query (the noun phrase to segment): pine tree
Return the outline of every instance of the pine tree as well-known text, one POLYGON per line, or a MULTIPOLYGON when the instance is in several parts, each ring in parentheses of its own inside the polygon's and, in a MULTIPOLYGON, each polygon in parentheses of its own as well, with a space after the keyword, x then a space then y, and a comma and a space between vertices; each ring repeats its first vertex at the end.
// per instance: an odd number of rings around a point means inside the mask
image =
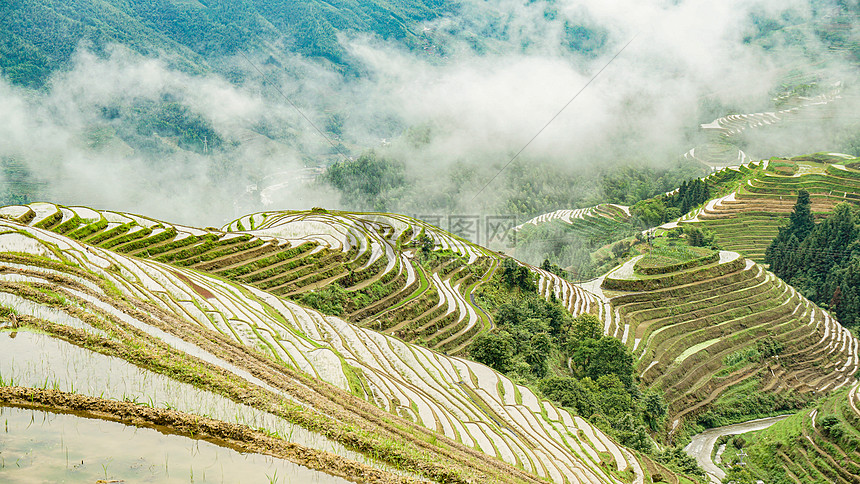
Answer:
POLYGON ((765 252, 765 262, 769 264, 771 271, 788 282, 798 269, 796 254, 800 246, 815 226, 811 210, 811 203, 809 194, 806 190, 800 189, 797 200, 787 226, 779 228, 779 232, 765 252))
POLYGON ((815 226, 814 219, 811 210, 811 202, 809 193, 805 189, 801 189, 798 193, 797 201, 790 217, 790 221, 789 226, 793 235, 801 242, 806 238, 815 226))

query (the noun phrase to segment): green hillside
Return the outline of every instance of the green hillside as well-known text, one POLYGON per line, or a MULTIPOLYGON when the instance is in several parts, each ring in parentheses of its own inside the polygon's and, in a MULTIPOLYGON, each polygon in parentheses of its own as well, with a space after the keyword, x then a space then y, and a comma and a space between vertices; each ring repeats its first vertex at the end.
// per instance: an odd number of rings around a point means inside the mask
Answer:
MULTIPOLYGON (((348 235, 362 220, 368 232, 354 230, 351 235, 390 235, 393 228, 410 230, 414 225, 386 225, 401 219, 396 216, 342 214, 314 223, 315 212, 248 216, 236 221, 256 234, 168 226, 139 216, 44 204, 4 207, 0 233, 0 302, 3 306, 1 338, 14 338, 12 358, 0 358, 0 402, 14 407, 26 405, 49 411, 71 409, 123 419, 132 414, 137 425, 165 425, 184 435, 231 439, 239 448, 281 457, 305 456, 301 463, 331 474, 355 472, 383 482, 399 482, 391 467, 443 482, 537 482, 546 477, 556 482, 653 482, 658 473, 663 482, 686 482, 647 457, 628 451, 580 416, 540 398, 538 394, 481 364, 435 352, 318 312, 267 292, 252 277, 250 285, 226 280, 237 276, 218 271, 244 266, 250 259, 234 256, 253 249, 257 262, 268 259, 264 252, 295 238, 355 242, 355 257, 372 267, 375 250, 368 236, 366 245, 348 235), (120 376, 127 362, 141 367, 137 374, 100 383, 90 369, 106 356, 120 376), (182 399, 154 389, 163 382, 186 389, 182 399), (57 353, 32 350, 30 340, 64 347, 57 353), (159 254, 136 254, 174 261, 170 264, 128 255, 146 249, 159 254), (300 428, 298 445, 284 445, 300 428), (284 218, 301 217, 302 223, 291 226, 284 218), (257 411, 267 412, 262 421, 253 419, 257 411), (166 418, 160 408, 173 412, 166 418)), ((438 230, 432 234, 440 245, 456 243, 466 258, 470 248, 438 230)), ((282 256, 281 262, 301 259, 304 250, 282 256)), ((333 254, 313 247, 324 258, 333 254)))
MULTIPOLYGON (((576 285, 560 277, 556 269, 531 267, 471 243, 421 221, 396 214, 314 211, 262 212, 242 217, 219 229, 186 227, 127 213, 34 203, 0 208, 7 227, 5 249, 11 270, 68 272, 62 262, 96 273, 88 277, 77 268, 72 272, 98 286, 106 276, 110 294, 127 294, 138 307, 160 307, 211 333, 267 354, 272 361, 334 385, 383 411, 520 468, 529 475, 546 476, 560 482, 574 469, 588 468, 607 478, 665 473, 651 442, 682 442, 697 429, 796 410, 853 383, 858 368, 858 340, 835 319, 759 265, 737 253, 680 245, 683 239, 657 239, 656 246, 592 281, 576 285), (606 438, 580 440, 597 450, 583 462, 562 428, 557 436, 506 413, 524 404, 539 419, 603 432, 606 438), (272 321, 299 329, 297 334, 331 349, 342 370, 332 371, 330 357, 308 358, 300 343, 289 339, 272 321), (480 424, 480 432, 463 423, 480 414, 505 435, 515 423, 520 441, 503 438, 504 446, 480 424), (535 442, 553 442, 554 465, 547 467, 535 452, 535 442), (590 359, 614 354, 612 341, 621 348, 611 369, 596 370, 590 359), (573 419, 545 408, 526 403, 544 394, 573 419), (432 384, 429 393, 386 383, 387 379, 432 384), (457 367, 473 358, 504 373, 469 366, 469 378, 457 367), (611 448, 612 439, 643 453, 641 457, 611 448)), ((853 172, 853 167, 802 160, 771 162, 707 176, 704 183, 719 196, 677 222, 717 231, 707 216, 732 197, 750 196, 749 206, 779 200, 767 191, 810 188, 824 214, 839 198, 830 188, 851 179, 833 175, 853 172), (794 176, 776 173, 788 165, 815 172, 794 176)), ((549 214, 529 226, 553 219, 595 239, 622 236, 636 210, 605 204, 592 209, 549 214)), ((88 307, 86 296, 10 277, 7 294, 25 294, 36 305, 88 307)), ((57 335, 66 316, 49 316, 14 298, 4 300, 11 314, 36 316, 25 323, 57 335)), ((426 470, 422 460, 406 460, 404 466, 435 476, 459 473, 466 454, 448 454, 444 463, 426 470)), ((650 246, 642 242, 626 248, 638 252, 650 246)), ((67 284, 62 274, 48 284, 67 284)), ((497 473, 494 463, 480 472, 497 473)))
POLYGON ((661 249, 631 260, 605 277, 601 286, 608 303, 607 330, 631 348, 636 362, 637 375, 645 386, 663 391, 668 408, 667 432, 673 433, 681 423, 696 423, 706 428, 764 415, 795 410, 820 394, 853 382, 857 369, 857 340, 831 317, 760 266, 732 252, 677 247, 661 249))
MULTIPOLYGON (((493 296, 504 283, 497 277, 504 258, 420 221, 397 215, 322 211, 259 213, 240 218, 221 229, 197 230, 129 214, 39 203, 2 209, 4 216, 104 249, 204 272, 311 306, 359 325, 451 355, 466 355, 474 339, 497 326, 493 319, 502 304, 491 302, 500 298, 514 298, 514 294, 493 296)), ((618 338, 633 354, 636 374, 644 387, 661 391, 668 406, 667 430, 673 430, 682 422, 709 426, 759 414, 766 407, 782 411, 803 405, 815 394, 843 385, 853 374, 856 340, 827 314, 751 261, 732 253, 685 248, 693 258, 679 248, 666 248, 640 259, 636 257, 597 282, 577 286, 547 270, 530 268, 538 294, 557 302, 573 316, 589 313, 599 318, 603 334, 618 338)))
MULTIPOLYGON (((732 474, 740 476, 747 475, 775 483, 851 483, 860 480, 860 463, 857 453, 860 437, 857 383, 836 393, 788 419, 760 432, 744 436, 742 448, 746 455, 747 469, 735 469, 732 474)), ((729 441, 723 460, 731 464, 736 462, 739 449, 729 441)))
POLYGON ((835 156, 823 155, 771 160, 745 165, 736 170, 739 174, 734 181, 723 189, 724 196, 711 200, 690 217, 681 220, 682 224, 692 224, 713 231, 718 245, 724 249, 737 251, 757 261, 763 261, 765 250, 793 208, 799 189, 805 189, 811 194, 813 214, 819 219, 829 215, 839 202, 860 203, 860 172, 852 167, 853 159, 835 156))
POLYGON ((15 83, 30 86, 40 86, 50 73, 65 66, 78 46, 84 45, 99 51, 112 43, 118 43, 144 55, 166 54, 177 67, 191 72, 226 71, 222 58, 243 51, 253 53, 286 50, 322 59, 343 67, 349 62, 336 36, 342 32, 372 33, 384 38, 392 38, 413 46, 418 44, 417 22, 431 19, 450 11, 451 6, 440 0, 387 2, 373 1, 346 1, 326 2, 315 0, 296 1, 262 0, 224 2, 161 0, 126 2, 111 0, 77 0, 65 2, 44 2, 36 0, 16 0, 0 5, 0 26, 4 33, 0 45, 0 65, 3 75, 15 83))

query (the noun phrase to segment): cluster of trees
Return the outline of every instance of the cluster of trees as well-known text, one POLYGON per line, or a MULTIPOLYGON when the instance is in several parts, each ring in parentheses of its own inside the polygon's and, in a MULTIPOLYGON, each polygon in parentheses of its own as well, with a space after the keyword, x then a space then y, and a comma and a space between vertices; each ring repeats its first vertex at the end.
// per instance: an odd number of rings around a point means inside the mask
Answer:
POLYGON ((602 202, 629 205, 633 205, 640 201, 671 191, 691 179, 697 179, 706 174, 706 168, 697 162, 682 161, 677 164, 662 168, 631 165, 618 167, 601 175, 602 202))
POLYGON ((678 192, 665 198, 665 202, 667 206, 679 208, 682 214, 688 212, 693 208, 705 202, 711 198, 710 190, 707 184, 701 178, 697 178, 690 181, 684 181, 680 186, 678 192))
POLYGON ((801 189, 787 226, 781 228, 778 234, 766 251, 765 262, 770 264, 770 270, 803 293, 806 297, 822 307, 829 309, 844 326, 857 326, 860 322, 860 209, 845 203, 838 205, 829 217, 817 224, 813 218, 809 193, 801 189))
POLYGON ((514 380, 537 389, 546 397, 584 417, 618 439, 622 444, 646 452, 653 451, 649 431, 659 429, 666 412, 666 406, 659 393, 650 391, 643 394, 636 385, 633 368, 633 356, 617 338, 603 336, 601 322, 594 315, 584 314, 574 318, 554 299, 547 300, 538 295, 532 274, 512 261, 502 264, 494 279, 495 284, 483 285, 477 296, 483 307, 491 309, 496 328, 475 338, 469 348, 470 357, 508 375, 514 380))
POLYGON ((671 195, 664 195, 648 199, 635 204, 631 210, 632 215, 640 220, 644 226, 653 227, 669 221, 675 220, 695 207, 707 201, 711 196, 710 190, 706 182, 698 178, 683 182, 680 187, 678 192, 671 195))
POLYGON ((669 245, 676 245, 674 239, 679 239, 682 235, 686 237, 686 244, 695 247, 709 247, 718 251, 719 248, 715 240, 715 234, 711 230, 698 227, 693 225, 685 224, 669 231, 666 236, 669 238, 669 245))
POLYGON ((405 166, 401 161, 379 156, 372 150, 361 155, 358 159, 341 161, 329 167, 321 177, 320 181, 333 187, 339 191, 341 196, 341 202, 351 208, 360 210, 389 211, 402 196, 407 183, 405 166))

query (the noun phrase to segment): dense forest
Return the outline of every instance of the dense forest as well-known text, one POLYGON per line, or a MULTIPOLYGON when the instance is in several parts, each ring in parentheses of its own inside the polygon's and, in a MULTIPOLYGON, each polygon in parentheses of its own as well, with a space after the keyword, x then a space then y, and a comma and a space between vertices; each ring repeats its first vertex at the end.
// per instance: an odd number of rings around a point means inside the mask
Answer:
POLYGON ((846 203, 837 206, 833 214, 816 224, 812 214, 809 193, 800 189, 795 207, 787 226, 782 228, 767 250, 766 259, 771 271, 798 289, 808 298, 822 307, 830 310, 843 325, 856 328, 860 322, 860 209, 846 203))
POLYGON ((687 213, 692 209, 702 204, 711 198, 711 192, 706 182, 698 178, 682 182, 676 191, 636 203, 631 210, 632 214, 639 219, 644 227, 654 227, 666 222, 678 219, 682 215, 687 213))
MULTIPOLYGON (((41 86, 53 71, 64 66, 81 42, 98 51, 113 43, 123 44, 144 55, 170 53, 178 67, 198 72, 212 69, 219 57, 232 55, 239 51, 273 47, 325 60, 343 69, 352 64, 337 37, 342 32, 371 33, 385 39, 394 39, 413 49, 428 48, 427 39, 422 39, 418 23, 457 13, 460 3, 443 0, 400 0, 396 2, 339 0, 328 2, 317 0, 286 1, 282 0, 177 1, 171 0, 141 0, 129 2, 114 0, 74 0, 48 3, 37 0, 12 0, 0 4, 0 28, 4 33, 0 42, 0 67, 5 77, 20 85, 41 86)), ((855 3, 814 1, 814 7, 830 14, 821 18, 812 30, 819 40, 836 48, 848 50, 856 56, 860 51, 843 21, 858 9, 855 3)), ((564 20, 560 41, 567 50, 592 58, 611 44, 607 28, 590 21, 575 22, 564 20)), ((755 28, 744 40, 772 48, 779 43, 798 42, 797 36, 781 36, 778 32, 800 21, 792 17, 776 18, 762 13, 752 18, 755 28)), ((478 51, 488 50, 487 41, 506 39, 510 34, 500 19, 476 33, 466 28, 456 34, 469 42, 478 51)), ((548 1, 543 8, 545 19, 559 18, 559 9, 548 1)), ((445 49, 441 45, 431 44, 433 50, 445 49)))
POLYGON ((0 4, 0 29, 5 33, 0 40, 0 68, 6 78, 17 84, 34 87, 40 87, 52 72, 63 67, 81 44, 98 52, 112 43, 122 44, 143 55, 169 54, 176 66, 191 72, 202 72, 215 69, 229 74, 229 67, 220 63, 220 57, 233 55, 241 50, 254 51, 278 45, 278 50, 294 52, 328 61, 344 69, 349 63, 337 37, 338 33, 344 31, 367 32, 417 45, 415 23, 451 12, 452 5, 442 0, 402 0, 392 3, 375 0, 358 2, 306 0, 298 1, 269 0, 193 1, 150 0, 127 2, 112 0, 76 0, 49 3, 36 0, 15 0, 0 4))

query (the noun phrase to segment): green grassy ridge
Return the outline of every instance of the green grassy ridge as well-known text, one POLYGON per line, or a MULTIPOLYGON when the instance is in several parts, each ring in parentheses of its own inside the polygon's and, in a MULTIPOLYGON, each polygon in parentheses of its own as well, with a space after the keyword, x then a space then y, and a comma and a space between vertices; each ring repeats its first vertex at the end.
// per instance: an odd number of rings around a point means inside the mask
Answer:
MULTIPOLYGON (((116 235, 105 240, 98 245, 103 248, 108 249, 112 249, 115 247, 126 244, 139 239, 147 237, 153 231, 149 228, 143 227, 134 222, 133 221, 128 231, 116 235), (134 229, 138 227, 138 231, 134 229)), ((95 232, 90 234, 91 237, 97 237, 102 232, 95 232)), ((70 237, 75 238, 72 233, 70 237)), ((78 239, 82 241, 86 239, 78 239)))
MULTIPOLYGON (((747 460, 750 473, 769 482, 799 482, 803 484, 825 482, 852 483, 860 480, 860 455, 857 451, 860 446, 860 430, 858 426, 858 415, 849 402, 849 393, 853 391, 853 387, 844 388, 823 400, 787 419, 777 423, 765 430, 746 435, 744 449, 748 456, 747 460)), ((730 444, 725 454, 731 463, 737 454, 737 448, 730 444)))
POLYGON ((607 276, 602 285, 603 289, 621 291, 646 291, 691 283, 701 280, 715 277, 737 271, 744 267, 745 261, 742 256, 732 261, 721 264, 717 262, 702 266, 693 266, 682 271, 666 274, 659 274, 648 276, 634 275, 635 279, 617 279, 607 276))
POLYGON ((69 237, 77 240, 81 240, 89 236, 106 228, 108 224, 107 220, 103 217, 96 221, 76 228, 67 234, 69 237))
POLYGON ((860 181, 860 171, 857 171, 850 168, 844 170, 837 168, 832 165, 828 165, 825 169, 826 173, 834 176, 840 178, 848 178, 860 181))
POLYGON ((63 217, 62 211, 58 209, 53 213, 36 224, 32 225, 37 228, 48 229, 61 221, 63 217))
POLYGON ((93 245, 100 245, 108 240, 122 235, 128 232, 133 227, 137 224, 133 222, 121 224, 113 228, 94 234, 87 238, 83 239, 84 242, 93 245))
POLYGON ((717 262, 719 259, 719 252, 706 249, 697 250, 691 247, 681 251, 677 248, 670 250, 659 248, 654 249, 637 262, 634 267, 634 273, 649 275, 663 274, 680 271, 697 266, 717 262))
MULTIPOLYGON (((65 234, 69 231, 83 223, 83 220, 75 213, 72 218, 71 218, 65 222, 63 222, 57 226, 51 228, 52 231, 61 234, 65 234)), ((27 223, 30 221, 24 222, 21 223, 27 223)), ((35 213, 32 215, 35 216, 35 213)))
POLYGON ((139 238, 136 240, 130 241, 122 245, 118 246, 115 250, 122 253, 130 253, 163 242, 170 240, 176 237, 178 233, 175 228, 170 227, 157 234, 153 235, 152 232, 144 238, 139 238))

